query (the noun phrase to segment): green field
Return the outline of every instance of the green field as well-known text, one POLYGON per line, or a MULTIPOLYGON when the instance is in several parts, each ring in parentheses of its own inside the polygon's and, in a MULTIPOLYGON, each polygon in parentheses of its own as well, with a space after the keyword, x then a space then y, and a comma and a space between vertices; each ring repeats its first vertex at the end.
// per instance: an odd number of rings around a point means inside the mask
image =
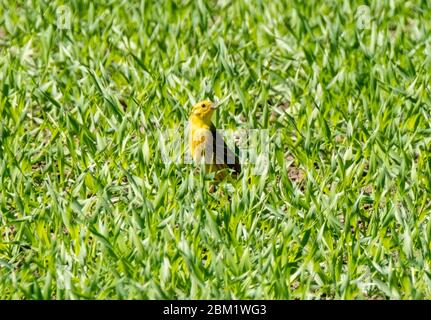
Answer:
POLYGON ((425 299, 431 299, 431 3, 427 1, 228 1, 86 1, 1 0, 0 9, 0 299, 425 299), (244 165, 240 179, 221 183, 213 193, 208 190, 212 175, 203 175, 194 164, 163 163, 156 132, 185 126, 192 104, 204 98, 227 98, 213 121, 219 129, 266 129, 270 137, 268 174, 252 175, 251 165, 244 165))

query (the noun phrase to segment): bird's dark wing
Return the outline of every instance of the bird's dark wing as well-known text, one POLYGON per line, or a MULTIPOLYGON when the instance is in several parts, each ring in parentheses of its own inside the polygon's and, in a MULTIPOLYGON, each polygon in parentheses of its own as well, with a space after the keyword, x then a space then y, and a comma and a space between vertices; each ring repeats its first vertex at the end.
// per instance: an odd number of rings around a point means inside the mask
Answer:
POLYGON ((212 136, 213 142, 212 140, 213 146, 213 152, 216 165, 220 165, 222 167, 227 167, 234 170, 235 172, 240 173, 241 171, 241 164, 240 166, 238 155, 233 152, 226 144, 223 138, 216 129, 212 123, 210 128, 212 136))

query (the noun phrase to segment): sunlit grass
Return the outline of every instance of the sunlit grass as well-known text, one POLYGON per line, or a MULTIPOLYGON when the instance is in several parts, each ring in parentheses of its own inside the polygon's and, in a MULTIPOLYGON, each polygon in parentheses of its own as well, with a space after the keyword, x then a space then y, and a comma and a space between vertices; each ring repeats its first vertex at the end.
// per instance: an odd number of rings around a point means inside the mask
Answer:
POLYGON ((431 223, 430 219, 431 163, 431 89, 431 7, 427 1, 374 1, 370 6, 371 19, 366 29, 358 28, 356 11, 363 1, 73 1, 67 2, 72 14, 70 29, 58 29, 56 11, 63 1, 5 1, 0 6, 0 298, 55 299, 154 299, 175 298, 312 299, 394 299, 431 298, 431 223), (270 167, 267 175, 251 175, 247 167, 243 179, 230 186, 223 183, 215 193, 205 191, 205 176, 197 174, 193 166, 179 163, 165 165, 159 152, 156 131, 185 126, 192 103, 203 98, 225 97, 232 94, 215 118, 216 127, 228 129, 267 129, 270 137, 270 167))

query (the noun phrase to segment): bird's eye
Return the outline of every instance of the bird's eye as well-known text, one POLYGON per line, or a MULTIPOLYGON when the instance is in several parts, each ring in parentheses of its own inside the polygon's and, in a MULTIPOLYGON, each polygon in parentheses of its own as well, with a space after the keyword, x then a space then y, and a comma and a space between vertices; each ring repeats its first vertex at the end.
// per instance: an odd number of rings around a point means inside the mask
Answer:
POLYGON ((204 103, 200 106, 203 108, 207 107, 206 106, 204 103))

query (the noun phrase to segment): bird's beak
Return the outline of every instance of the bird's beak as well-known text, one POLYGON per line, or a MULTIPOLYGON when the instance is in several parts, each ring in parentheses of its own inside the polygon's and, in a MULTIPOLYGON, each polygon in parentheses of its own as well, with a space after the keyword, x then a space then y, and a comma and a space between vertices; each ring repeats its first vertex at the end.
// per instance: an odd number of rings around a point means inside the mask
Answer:
POLYGON ((220 101, 216 101, 212 103, 211 108, 211 109, 215 109, 220 105, 219 102, 220 101))

